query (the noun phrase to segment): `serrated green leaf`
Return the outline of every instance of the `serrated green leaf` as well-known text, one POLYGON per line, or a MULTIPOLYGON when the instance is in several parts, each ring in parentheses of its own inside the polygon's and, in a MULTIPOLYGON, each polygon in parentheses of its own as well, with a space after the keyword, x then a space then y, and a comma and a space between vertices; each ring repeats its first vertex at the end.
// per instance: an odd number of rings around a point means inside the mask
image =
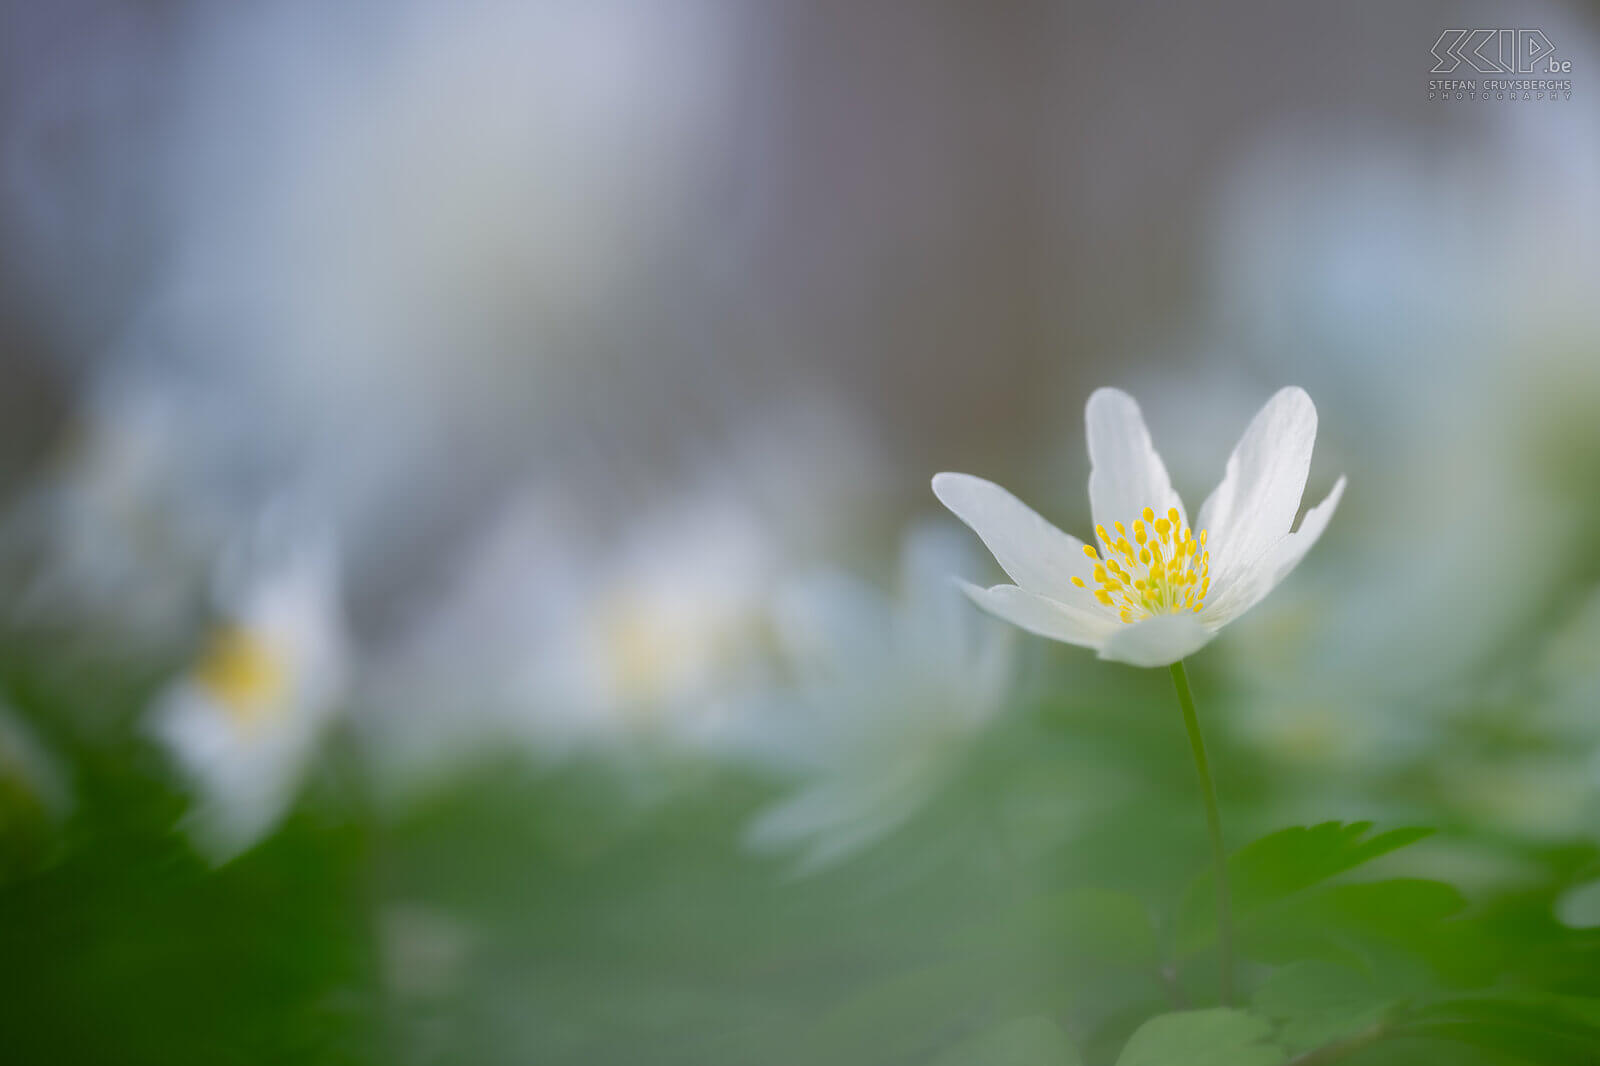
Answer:
MULTIPOLYGON (((1425 827, 1403 827, 1368 836, 1372 822, 1329 822, 1307 827, 1292 827, 1275 832, 1240 849, 1229 860, 1229 878, 1236 921, 1243 922, 1262 909, 1381 856, 1418 841, 1434 831, 1425 827)), ((1179 911, 1179 940, 1186 952, 1200 948, 1215 937, 1215 910, 1213 876, 1208 872, 1195 878, 1179 911)))
POLYGON ((1245 1011, 1231 1008, 1213 1008, 1160 1015, 1145 1022, 1133 1035, 1117 1060, 1116 1066, 1280 1066, 1288 1057, 1281 1048, 1267 1041, 1272 1029, 1267 1020, 1245 1011))
POLYGON ((949 1050, 934 1060, 934 1066, 1080 1066, 1082 1059, 1077 1049, 1053 1020, 1038 1015, 1013 1019, 989 1029, 949 1050))
MULTIPOLYGON (((1238 851, 1229 862, 1235 924, 1247 942, 1251 925, 1280 911, 1287 900, 1298 899, 1338 875, 1429 835, 1433 830, 1421 827, 1400 828, 1369 836, 1371 822, 1325 823, 1309 827, 1293 827, 1270 834, 1238 851)), ((1178 910, 1175 937, 1180 955, 1192 955, 1215 942, 1215 906, 1211 875, 1196 877, 1178 910)), ((1270 952, 1262 957, 1267 961, 1291 961, 1297 955, 1270 952)))

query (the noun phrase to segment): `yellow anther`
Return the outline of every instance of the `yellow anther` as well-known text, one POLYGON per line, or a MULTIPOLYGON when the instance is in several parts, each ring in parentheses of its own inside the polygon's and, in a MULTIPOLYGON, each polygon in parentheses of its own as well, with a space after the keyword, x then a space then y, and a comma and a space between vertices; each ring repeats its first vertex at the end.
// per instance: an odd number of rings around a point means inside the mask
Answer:
MULTIPOLYGON (((1203 550, 1207 540, 1206 530, 1196 532, 1185 526, 1177 507, 1170 507, 1164 516, 1157 518, 1152 508, 1143 508, 1142 517, 1131 521, 1133 544, 1129 541, 1129 527, 1116 520, 1109 525, 1117 532, 1114 540, 1103 523, 1094 527, 1106 554, 1102 557, 1093 546, 1085 545, 1085 553, 1093 562, 1094 594, 1098 602, 1117 609, 1120 620, 1131 623, 1151 614, 1201 610, 1209 587, 1209 553, 1203 550)), ((1072 580, 1080 589, 1089 587, 1080 577, 1072 580)))
POLYGON ((200 687, 242 725, 253 725, 283 700, 288 682, 288 666, 280 655, 258 634, 244 628, 230 625, 218 628, 211 636, 206 652, 195 668, 194 676, 200 687))
POLYGON ((1072 584, 1080 588, 1085 588, 1086 584, 1081 577, 1075 575, 1070 578, 1072 584))

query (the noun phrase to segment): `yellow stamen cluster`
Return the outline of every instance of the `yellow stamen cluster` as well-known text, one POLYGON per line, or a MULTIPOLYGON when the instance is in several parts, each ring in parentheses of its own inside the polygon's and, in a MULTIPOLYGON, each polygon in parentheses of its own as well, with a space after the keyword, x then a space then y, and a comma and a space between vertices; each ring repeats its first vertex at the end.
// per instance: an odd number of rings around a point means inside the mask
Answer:
POLYGON ((226 625, 217 629, 211 636, 207 650, 195 669, 195 678, 199 685, 241 725, 254 726, 283 701, 288 682, 287 666, 280 656, 258 635, 241 627, 226 625))
MULTIPOLYGON (((1094 595, 1099 602, 1116 610, 1122 622, 1131 623, 1151 615, 1201 610, 1209 590, 1209 553, 1206 549, 1207 531, 1201 530, 1197 538, 1183 522, 1176 507, 1160 518, 1148 506, 1132 524, 1132 541, 1122 522, 1114 522, 1115 536, 1102 525, 1095 526, 1101 550, 1086 544, 1083 551, 1093 563, 1094 595)), ((1081 588, 1090 588, 1082 578, 1074 576, 1071 582, 1081 588)))

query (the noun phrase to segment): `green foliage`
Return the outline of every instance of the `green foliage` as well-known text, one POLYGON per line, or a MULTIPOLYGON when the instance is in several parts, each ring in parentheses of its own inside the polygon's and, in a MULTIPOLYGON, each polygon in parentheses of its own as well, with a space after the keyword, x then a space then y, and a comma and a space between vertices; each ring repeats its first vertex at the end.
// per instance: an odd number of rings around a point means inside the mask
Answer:
MULTIPOLYGON (((1229 857, 1229 877, 1236 920, 1244 927, 1270 914, 1275 905, 1329 879, 1431 835, 1432 829, 1416 827, 1399 828, 1369 836, 1372 822, 1337 823, 1329 822, 1309 827, 1290 827, 1261 838, 1229 857)), ((1215 939, 1215 902, 1213 878, 1209 872, 1196 879, 1179 911, 1179 949, 1189 954, 1215 939)))
POLYGON ((1217 1003, 1215 934, 1203 828, 1169 693, 1134 673, 1074 706, 1014 717, 989 735, 927 808, 879 845, 822 874, 796 879, 786 858, 756 859, 739 848, 742 827, 776 796, 776 785, 705 762, 642 752, 626 763, 584 759, 546 770, 506 752, 492 755, 404 806, 373 808, 337 743, 295 812, 272 837, 218 871, 205 866, 174 831, 186 806, 135 729, 141 685, 85 677, 48 685, 1 679, 8 702, 33 724, 68 770, 76 806, 61 822, 11 781, 0 792, 0 1025, 9 1061, 571 1064, 961 1066, 1062 1063, 1068 1066, 1265 1066, 1336 1061, 1354 1066, 1513 1066, 1600 1062, 1600 932, 1557 922, 1558 900, 1593 879, 1600 852, 1582 840, 1552 845, 1454 828, 1413 849, 1430 831, 1336 822, 1282 829, 1283 785, 1222 736, 1216 745, 1230 835, 1246 841, 1230 860, 1241 959, 1231 1006, 1217 1003), (1437 855, 1490 855, 1518 873, 1503 883, 1461 880, 1437 855))
POLYGON ((936 1058, 932 1066, 1080 1066, 1083 1060, 1075 1047, 1054 1020, 1040 1016, 1030 1016, 1007 1021, 965 1041, 936 1058))
POLYGON ((1244 1011, 1226 1008, 1213 1008, 1163 1014, 1150 1019, 1135 1032, 1116 1062, 1116 1066, 1277 1066, 1284 1061, 1283 1050, 1270 1042, 1271 1026, 1264 1020, 1244 1011))
POLYGON ((1299 1054, 1382 1029, 1403 1001, 1386 997, 1379 981, 1372 974, 1339 964, 1314 960, 1290 964, 1269 976, 1256 991, 1252 1005, 1255 1013, 1276 1023, 1276 1039, 1288 1052, 1299 1054))
POLYGON ((1406 1021, 1405 1029, 1422 1036, 1447 1040, 1512 1057, 1514 1061, 1551 1066, 1600 1061, 1600 1000, 1544 995, 1531 992, 1504 991, 1467 998, 1445 1000, 1419 1008, 1406 1021))

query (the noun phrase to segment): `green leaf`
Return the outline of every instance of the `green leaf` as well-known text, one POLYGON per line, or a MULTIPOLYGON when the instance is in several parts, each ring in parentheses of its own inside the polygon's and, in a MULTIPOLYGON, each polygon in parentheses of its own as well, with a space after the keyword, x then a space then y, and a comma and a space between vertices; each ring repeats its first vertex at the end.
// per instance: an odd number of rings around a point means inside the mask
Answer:
POLYGON ((1081 1066, 1082 1058, 1076 1048, 1052 1019, 1037 1015, 1013 1019, 992 1028, 952 1048, 934 1060, 934 1066, 1081 1066))
POLYGON ((1476 939, 1470 926, 1444 922, 1466 906, 1461 894, 1449 884, 1422 879, 1401 878, 1382 881, 1329 885, 1258 912, 1240 932, 1241 950, 1250 957, 1283 964, 1315 958, 1368 968, 1382 974, 1390 991, 1412 988, 1448 958, 1473 948, 1476 939))
MULTIPOLYGON (((1293 827, 1277 831, 1246 846, 1229 858, 1229 875, 1235 919, 1240 926, 1247 924, 1257 913, 1347 871, 1430 835, 1434 831, 1424 827, 1397 828, 1368 837, 1372 822, 1329 822, 1309 827, 1293 827)), ((1189 955, 1215 940, 1215 911, 1213 877, 1208 872, 1195 879, 1178 912, 1178 943, 1182 952, 1189 955)))
POLYGON ((1384 996, 1370 975, 1352 967, 1326 961, 1314 960, 1293 964, 1278 971, 1259 988, 1253 1000, 1254 1011, 1279 1023, 1277 1039, 1287 1050, 1298 1053, 1338 1041, 1381 1024, 1399 1002, 1384 996))
POLYGON ((1530 991, 1513 991, 1498 995, 1460 998, 1430 1005, 1416 1012, 1406 1027, 1410 1031, 1437 1038, 1444 1038, 1490 1050, 1515 1054, 1520 1062, 1556 1065, 1600 1060, 1600 1002, 1591 999, 1546 995, 1530 991))
POLYGON ((1230 1008, 1213 1008, 1160 1015, 1144 1023, 1133 1035, 1117 1060, 1116 1066, 1279 1066, 1288 1058, 1281 1048, 1266 1042, 1272 1027, 1266 1020, 1244 1011, 1230 1008))

